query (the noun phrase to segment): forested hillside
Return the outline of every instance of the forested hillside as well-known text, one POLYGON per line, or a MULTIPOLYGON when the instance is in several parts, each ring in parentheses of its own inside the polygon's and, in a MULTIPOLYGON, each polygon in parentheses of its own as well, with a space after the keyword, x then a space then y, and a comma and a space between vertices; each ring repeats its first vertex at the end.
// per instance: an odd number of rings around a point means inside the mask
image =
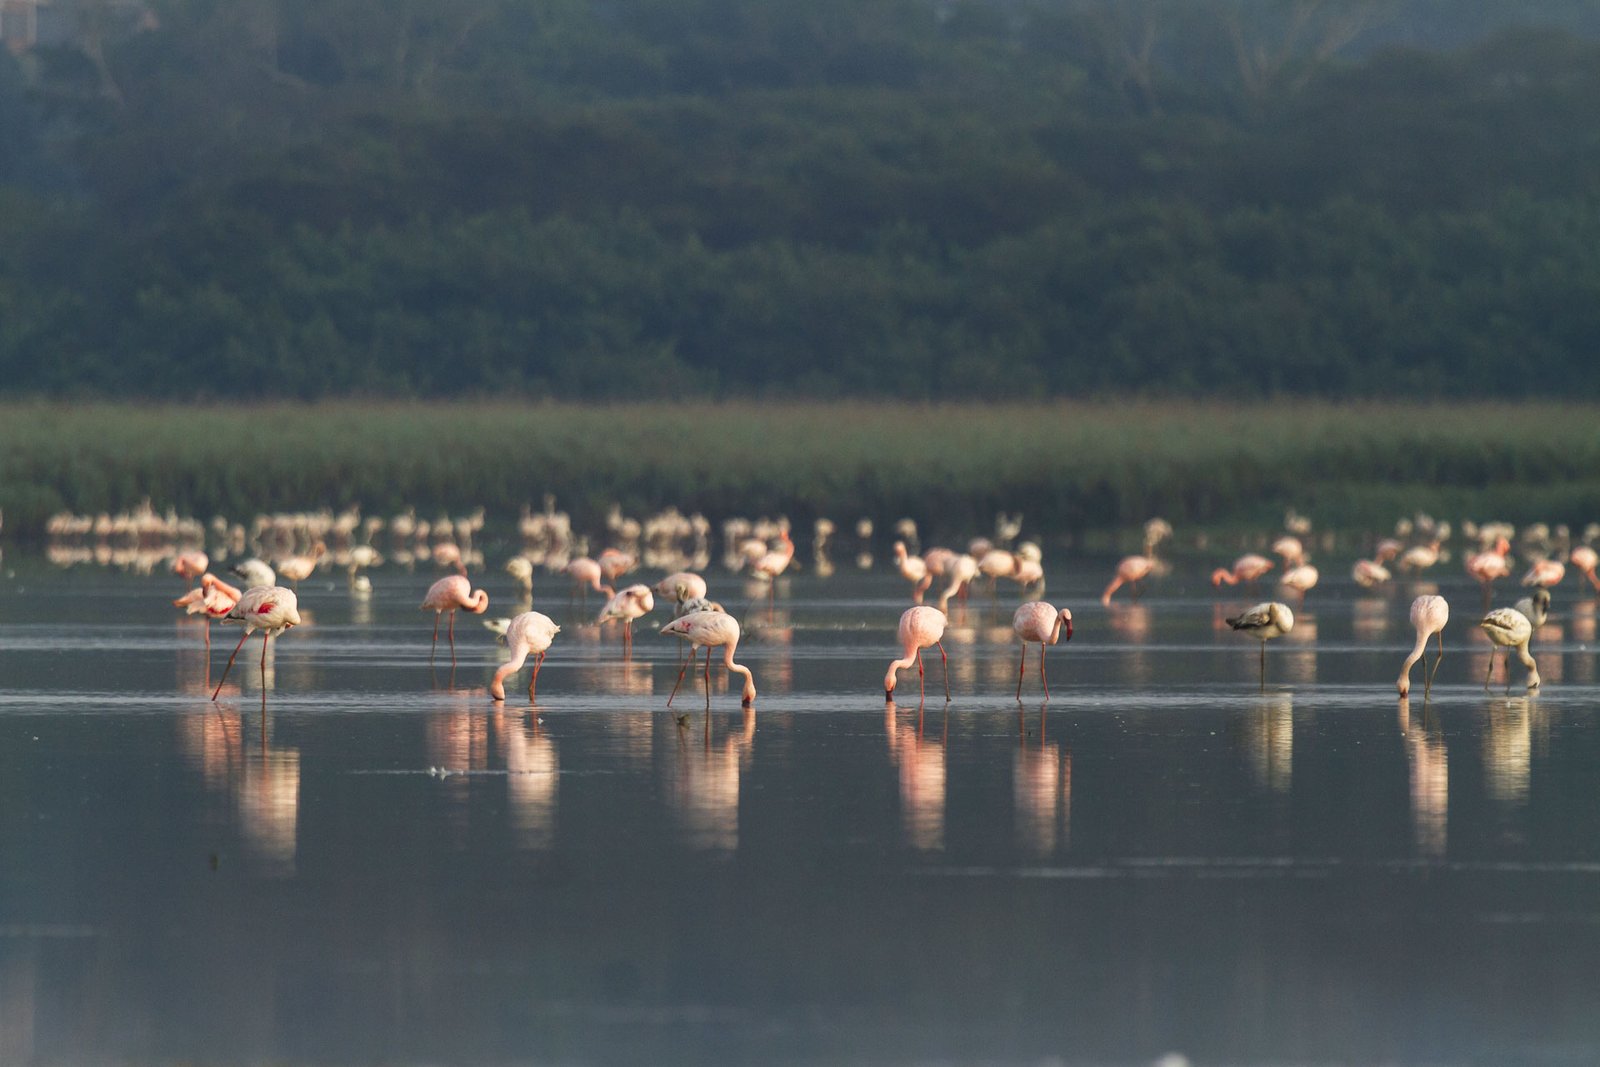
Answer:
POLYGON ((82 0, 68 38, 0 58, 0 393, 183 398, 361 395, 1029 397, 1090 394, 1600 397, 1600 15, 1591 3, 1410 0, 517 0, 165 0, 129 19, 125 5, 82 0))

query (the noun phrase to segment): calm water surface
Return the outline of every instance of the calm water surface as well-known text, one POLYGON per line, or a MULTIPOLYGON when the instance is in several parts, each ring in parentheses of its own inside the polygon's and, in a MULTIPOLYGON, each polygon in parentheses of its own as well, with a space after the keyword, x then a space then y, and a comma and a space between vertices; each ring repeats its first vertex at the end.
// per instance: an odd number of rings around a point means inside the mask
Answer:
MULTIPOLYGON (((503 652, 473 618, 458 626, 457 664, 428 664, 431 619, 415 609, 432 574, 377 570, 368 600, 318 576, 300 592, 306 624, 275 642, 263 683, 256 637, 214 704, 207 699, 238 632, 218 629, 208 656, 202 627, 171 609, 179 578, 50 568, 12 552, 0 590, 0 1064, 1146 1063, 1175 1051, 1198 1063, 1600 1063, 1600 735, 1595 602, 1568 584, 1535 644, 1545 689, 1485 689, 1477 587, 1441 577, 1455 611, 1433 699, 1396 702, 1392 681, 1413 637, 1404 616, 1415 587, 1365 597, 1330 562, 1291 636, 1268 647, 1266 691, 1259 688, 1257 645, 1219 620, 1260 597, 1210 589, 1201 563, 1181 567, 1139 603, 1097 604, 1110 560, 1075 560, 1053 577, 1052 601, 1073 606, 1078 634, 1049 653, 1053 699, 1044 705, 1031 661, 1019 710, 1009 583, 997 605, 978 592, 946 633, 954 701, 946 705, 935 652, 922 706, 912 670, 887 708, 880 687, 907 587, 892 572, 801 574, 781 585, 774 607, 747 607, 740 654, 762 689, 752 713, 720 676, 666 706, 680 648, 645 627, 625 665, 616 634, 585 627, 560 578, 541 579, 537 606, 564 624, 529 709, 525 673, 501 707, 484 690, 503 652)), ((744 607, 754 591, 715 573, 712 594, 744 607)), ((491 616, 514 610, 509 581, 490 573, 491 616)))

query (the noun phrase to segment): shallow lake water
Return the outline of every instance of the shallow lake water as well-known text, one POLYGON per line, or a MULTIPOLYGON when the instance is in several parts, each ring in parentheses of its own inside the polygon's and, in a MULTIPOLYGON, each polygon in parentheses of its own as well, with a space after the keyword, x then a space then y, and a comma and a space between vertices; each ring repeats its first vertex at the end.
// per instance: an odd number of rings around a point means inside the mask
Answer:
MULTIPOLYGON (((627 664, 616 632, 583 625, 598 605, 570 606, 564 579, 539 576, 535 605, 563 624, 529 708, 526 667, 497 706, 484 689, 505 652, 471 616, 429 667, 431 619, 415 607, 435 574, 376 570, 366 599, 319 575, 300 588, 304 625, 273 641, 263 683, 259 636, 250 640, 216 702, 208 700, 238 631, 205 628, 169 606, 183 581, 83 567, 62 571, 12 549, 0 600, 0 1064, 851 1064, 1216 1063, 1600 1063, 1600 729, 1595 600, 1568 581, 1534 644, 1545 686, 1530 696, 1520 666, 1486 692, 1479 591, 1456 568, 1436 567, 1454 610, 1432 699, 1396 700, 1393 682, 1413 636, 1405 615, 1416 584, 1365 595, 1330 561, 1287 638, 1269 644, 1262 690, 1256 641, 1226 629, 1222 617, 1278 591, 1212 590, 1196 561, 1107 610, 1096 600, 1113 561, 1078 557, 1052 567, 1051 601, 1073 607, 1076 635, 1048 652, 1052 699, 1043 703, 1032 656, 1019 706, 1012 584, 956 608, 945 640, 954 699, 946 704, 936 651, 920 706, 914 669, 886 707, 881 686, 908 587, 887 567, 783 579, 770 608, 740 579, 712 571, 712 593, 737 609, 760 695, 750 712, 716 669, 708 714, 699 680, 667 706, 681 648, 644 625, 627 664)), ((509 579, 490 571, 491 617, 515 610, 509 579)))

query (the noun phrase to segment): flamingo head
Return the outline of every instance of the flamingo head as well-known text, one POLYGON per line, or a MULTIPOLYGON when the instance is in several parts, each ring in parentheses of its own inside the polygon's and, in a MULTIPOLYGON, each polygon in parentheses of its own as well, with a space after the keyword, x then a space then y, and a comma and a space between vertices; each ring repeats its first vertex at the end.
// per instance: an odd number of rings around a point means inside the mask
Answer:
POLYGON ((1071 611, 1063 606, 1058 613, 1058 625, 1060 629, 1059 641, 1070 641, 1073 635, 1073 621, 1071 611))

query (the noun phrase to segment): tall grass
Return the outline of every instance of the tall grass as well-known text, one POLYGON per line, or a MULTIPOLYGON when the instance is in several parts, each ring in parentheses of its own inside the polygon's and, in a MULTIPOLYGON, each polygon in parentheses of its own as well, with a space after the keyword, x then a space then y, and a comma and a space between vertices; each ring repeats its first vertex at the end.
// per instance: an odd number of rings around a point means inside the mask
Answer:
POLYGON ((1275 521, 1292 505, 1328 525, 1383 522, 1421 507, 1445 516, 1584 522, 1600 518, 1600 408, 1561 404, 1479 404, 1417 407, 1389 404, 1144 402, 973 406, 853 403, 610 405, 340 403, 227 407, 18 404, 0 406, 0 500, 8 531, 28 537, 54 510, 115 511, 148 497, 157 508, 242 519, 258 511, 358 505, 378 515, 412 504, 422 513, 484 506, 492 517, 508 517, 549 492, 580 521, 594 521, 614 501, 633 514, 669 504, 710 515, 787 513, 793 520, 913 517, 932 532, 986 529, 996 510, 1023 511, 1031 528, 1075 532, 1117 528, 1159 514, 1176 521, 1216 524, 1275 521))

